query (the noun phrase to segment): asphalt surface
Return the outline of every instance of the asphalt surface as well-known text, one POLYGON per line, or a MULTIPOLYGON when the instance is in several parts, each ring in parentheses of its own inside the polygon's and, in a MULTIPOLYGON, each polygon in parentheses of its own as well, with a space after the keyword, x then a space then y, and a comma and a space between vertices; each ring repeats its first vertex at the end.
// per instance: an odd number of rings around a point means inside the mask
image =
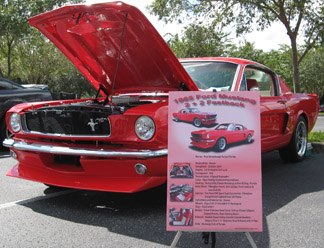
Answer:
MULTIPOLYGON (((0 153, 0 247, 110 247, 114 248, 135 247, 170 247, 176 233, 166 231, 166 195, 165 186, 135 194, 123 194, 77 190, 51 189, 42 184, 4 176, 5 174, 16 162, 7 153, 0 153)), ((324 229, 324 173, 323 154, 314 154, 301 163, 293 164, 286 164, 281 161, 277 152, 273 152, 262 156, 263 196, 263 232, 251 234, 258 247, 289 248, 315 248, 324 247, 323 233, 324 229)), ((251 247, 243 233, 219 232, 216 236, 216 247, 251 247)), ((195 232, 185 232, 179 240, 177 247, 187 248, 210 247, 210 245, 204 245, 201 240, 201 233, 195 232)))

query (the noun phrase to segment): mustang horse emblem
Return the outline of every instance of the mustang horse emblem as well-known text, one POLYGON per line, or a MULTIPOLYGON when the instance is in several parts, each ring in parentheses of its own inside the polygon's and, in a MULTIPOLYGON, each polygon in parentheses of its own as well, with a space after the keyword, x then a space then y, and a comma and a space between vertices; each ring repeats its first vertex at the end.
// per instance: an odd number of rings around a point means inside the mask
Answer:
POLYGON ((92 127, 91 128, 91 131, 94 132, 95 132, 95 126, 99 124, 100 123, 104 123, 102 122, 108 121, 108 118, 96 118, 94 121, 93 118, 92 119, 91 117, 90 122, 88 122, 88 126, 92 127))
POLYGON ((91 118, 89 123, 88 121, 88 126, 90 126, 92 131, 95 132, 95 125, 99 124, 97 123, 99 122, 94 122, 92 118, 91 118))

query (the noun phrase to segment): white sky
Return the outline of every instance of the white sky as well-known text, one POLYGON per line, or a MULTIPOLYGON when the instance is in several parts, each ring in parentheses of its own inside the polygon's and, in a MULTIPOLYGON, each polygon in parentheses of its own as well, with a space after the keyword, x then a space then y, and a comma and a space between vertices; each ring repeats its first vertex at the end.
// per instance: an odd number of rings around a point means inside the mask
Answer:
MULTIPOLYGON (((274 23, 271 27, 261 32, 255 31, 244 36, 246 40, 255 44, 255 48, 264 50, 265 51, 269 51, 272 49, 279 49, 280 44, 290 44, 290 41, 287 35, 284 27, 278 23, 274 23)), ((166 24, 161 20, 160 22, 157 17, 149 14, 149 12, 144 8, 154 0, 122 0, 126 3, 134 6, 141 10, 150 21, 153 25, 158 31, 162 37, 167 33, 173 33, 171 34, 181 33, 182 29, 182 26, 178 24, 166 24)), ((104 2, 111 2, 108 0, 86 0, 86 4, 90 4, 104 2)), ((229 36, 235 44, 239 44, 240 39, 242 42, 243 37, 239 39, 235 37, 235 34, 229 36)))

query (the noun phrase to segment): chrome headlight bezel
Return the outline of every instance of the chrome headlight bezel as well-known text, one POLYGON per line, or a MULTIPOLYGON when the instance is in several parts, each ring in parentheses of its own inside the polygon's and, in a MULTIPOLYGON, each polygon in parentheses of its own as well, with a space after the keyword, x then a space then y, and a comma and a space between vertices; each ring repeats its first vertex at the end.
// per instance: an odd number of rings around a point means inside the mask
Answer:
POLYGON ((11 114, 9 121, 10 129, 14 132, 16 133, 20 131, 21 130, 20 115, 18 113, 15 113, 11 114))
POLYGON ((153 119, 148 116, 141 116, 136 120, 135 125, 135 132, 138 138, 142 140, 146 141, 150 140, 154 136, 156 127, 154 122, 153 119))

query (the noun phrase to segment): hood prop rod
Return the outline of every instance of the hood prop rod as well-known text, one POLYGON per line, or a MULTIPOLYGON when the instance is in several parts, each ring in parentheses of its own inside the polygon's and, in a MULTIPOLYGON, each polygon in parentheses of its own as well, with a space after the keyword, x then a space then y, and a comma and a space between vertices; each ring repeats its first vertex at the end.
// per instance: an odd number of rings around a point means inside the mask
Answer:
POLYGON ((178 91, 189 91, 190 90, 186 85, 184 82, 180 82, 179 84, 178 91))
MULTIPOLYGON (((120 48, 118 56, 117 64, 115 73, 112 87, 111 96, 111 100, 110 105, 112 108, 112 101, 114 90, 116 80, 118 72, 120 60, 121 58, 122 46, 123 42, 123 38, 126 25, 126 24, 128 13, 125 13, 125 17, 122 31, 121 35, 120 44, 120 48)), ((107 98, 108 100, 108 95, 107 98)))
POLYGON ((100 85, 98 90, 97 91, 95 98, 93 102, 95 103, 99 103, 98 99, 97 99, 99 95, 99 94, 102 90, 106 96, 107 96, 103 104, 104 105, 106 104, 106 100, 107 100, 109 95, 106 90, 101 86, 103 85, 100 85))

